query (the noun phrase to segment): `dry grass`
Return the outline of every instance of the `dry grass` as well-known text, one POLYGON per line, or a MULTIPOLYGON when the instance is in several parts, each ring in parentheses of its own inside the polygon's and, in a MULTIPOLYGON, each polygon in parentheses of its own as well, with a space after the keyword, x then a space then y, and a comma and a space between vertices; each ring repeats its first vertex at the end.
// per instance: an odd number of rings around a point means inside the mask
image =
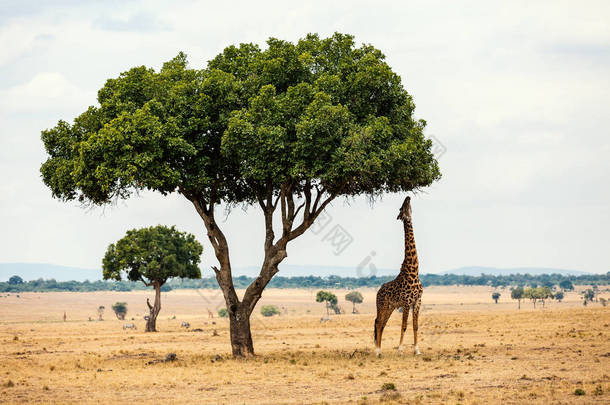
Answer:
MULTIPOLYGON (((32 293, 0 297, 0 402, 107 403, 129 402, 152 403, 459 403, 467 404, 512 403, 610 403, 610 354, 608 309, 595 303, 583 308, 575 293, 569 294, 565 303, 555 303, 533 310, 531 303, 523 303, 519 312, 506 291, 497 305, 491 301, 491 289, 484 287, 431 287, 426 290, 420 330, 422 357, 396 354, 401 318, 395 313, 384 335, 384 354, 381 359, 374 358, 372 343, 374 290, 363 290, 366 302, 359 307, 362 314, 335 316, 331 322, 320 324, 322 306, 314 302, 315 290, 268 290, 262 303, 287 307, 288 315, 271 318, 253 317, 253 331, 257 356, 246 361, 229 359, 228 321, 207 318, 206 308, 214 309, 220 302, 216 292, 175 291, 165 294, 159 322, 160 333, 146 335, 143 331, 144 293, 32 293), (138 331, 123 331, 121 322, 107 309, 104 322, 87 322, 88 317, 95 319, 97 305, 109 307, 116 301, 127 301, 138 331), (177 354, 177 361, 146 364, 152 360, 164 358, 170 351, 177 354), (202 332, 185 331, 179 327, 182 320, 190 321, 191 329, 202 328, 202 332), (69 322, 60 321, 65 309, 69 322), (585 395, 575 395, 576 389, 583 389, 585 395)), ((411 343, 412 335, 410 326, 406 338, 411 343)), ((341 301, 346 310, 352 307, 341 301)))

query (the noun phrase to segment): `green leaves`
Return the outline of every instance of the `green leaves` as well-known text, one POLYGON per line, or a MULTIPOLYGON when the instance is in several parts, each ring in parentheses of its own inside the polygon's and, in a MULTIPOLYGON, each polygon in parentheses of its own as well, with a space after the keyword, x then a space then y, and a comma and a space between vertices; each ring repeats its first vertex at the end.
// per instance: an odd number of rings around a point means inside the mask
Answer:
POLYGON ((348 293, 347 293, 345 297, 346 300, 351 302, 354 303, 362 303, 363 301, 363 297, 361 293, 357 291, 352 291, 348 293))
POLYGON ((336 295, 331 292, 323 290, 319 290, 316 296, 316 302, 326 302, 330 304, 337 304, 338 301, 336 295))
POLYGON ((155 281, 162 285, 170 277, 193 278, 200 278, 201 274, 198 265, 203 248, 193 235, 177 231, 174 227, 158 226, 127 231, 126 235, 116 243, 109 246, 103 260, 103 278, 120 281, 122 277, 122 272, 126 272, 129 281, 142 281, 149 284, 155 281))
POLYGON ((388 66, 382 53, 370 45, 356 47, 353 36, 338 33, 324 40, 311 33, 296 43, 270 38, 264 51, 254 44, 229 46, 203 69, 189 69, 186 54, 180 53, 157 72, 143 66, 134 68, 108 81, 98 93, 99 106, 91 107, 71 124, 61 121, 55 127, 41 133, 49 158, 41 167, 43 181, 51 188, 54 197, 70 200, 76 198, 96 204, 110 203, 114 198, 126 198, 136 189, 156 190, 164 194, 179 190, 186 195, 196 195, 232 203, 256 201, 261 189, 271 187, 275 195, 286 184, 296 185, 292 190, 299 192, 309 186, 321 186, 322 190, 350 195, 405 191, 427 186, 441 176, 429 142, 423 135, 425 122, 413 118, 414 105, 399 76, 388 66))

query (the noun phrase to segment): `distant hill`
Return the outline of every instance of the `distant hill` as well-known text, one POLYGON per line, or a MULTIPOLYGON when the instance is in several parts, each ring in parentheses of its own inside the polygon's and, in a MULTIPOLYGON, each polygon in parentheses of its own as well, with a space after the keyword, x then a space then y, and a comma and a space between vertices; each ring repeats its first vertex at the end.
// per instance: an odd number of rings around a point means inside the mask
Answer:
POLYGON ((48 279, 54 278, 58 281, 72 281, 70 280, 81 281, 89 280, 92 281, 102 279, 102 273, 101 269, 87 269, 50 264, 36 263, 0 263, 0 281, 7 281, 11 276, 16 275, 20 276, 23 280, 27 281, 34 280, 39 278, 48 279))
POLYGON ((482 274, 499 276, 498 275, 523 274, 537 275, 546 274, 574 275, 575 276, 591 274, 583 271, 573 270, 554 268, 534 267, 501 268, 478 266, 470 266, 468 267, 463 267, 438 273, 439 274, 452 274, 461 275, 478 276, 482 274))

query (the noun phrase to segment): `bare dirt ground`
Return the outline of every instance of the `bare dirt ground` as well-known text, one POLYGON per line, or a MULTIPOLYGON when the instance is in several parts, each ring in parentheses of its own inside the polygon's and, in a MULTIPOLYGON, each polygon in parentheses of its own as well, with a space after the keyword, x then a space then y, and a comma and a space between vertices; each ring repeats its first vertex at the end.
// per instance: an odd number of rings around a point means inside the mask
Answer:
POLYGON ((333 316, 330 322, 320 323, 320 317, 326 313, 322 305, 315 302, 315 290, 267 290, 259 306, 272 303, 283 309, 284 314, 268 319, 254 314, 252 324, 257 357, 247 360, 231 360, 227 319, 208 319, 207 307, 214 313, 223 303, 218 291, 181 290, 164 293, 157 333, 144 333, 145 298, 153 295, 149 292, 49 293, 0 294, 0 403, 330 403, 455 403, 470 404, 509 403, 610 404, 610 310, 595 302, 584 307, 577 293, 568 293, 563 303, 552 302, 534 309, 531 302, 522 302, 520 312, 505 289, 497 305, 491 299, 491 287, 428 287, 424 294, 424 309, 420 317, 420 347, 424 355, 416 357, 411 354, 412 331, 410 323, 405 339, 407 350, 402 356, 397 353, 401 315, 395 312, 383 336, 383 357, 375 358, 373 349, 374 289, 361 289, 366 300, 358 308, 361 314, 351 315, 351 304, 342 299, 347 291, 334 290, 348 315, 333 316), (118 321, 109 307, 116 301, 127 301, 129 309, 127 321, 118 321), (171 352, 178 356, 174 362, 155 362, 171 352), (95 321, 100 304, 106 307, 103 322, 95 321), (137 331, 122 329, 124 322, 135 322, 137 331), (191 322, 190 331, 180 327, 182 321, 191 322), (585 395, 575 395, 577 389, 583 390, 585 395), (61 319, 65 310, 67 321, 61 319))

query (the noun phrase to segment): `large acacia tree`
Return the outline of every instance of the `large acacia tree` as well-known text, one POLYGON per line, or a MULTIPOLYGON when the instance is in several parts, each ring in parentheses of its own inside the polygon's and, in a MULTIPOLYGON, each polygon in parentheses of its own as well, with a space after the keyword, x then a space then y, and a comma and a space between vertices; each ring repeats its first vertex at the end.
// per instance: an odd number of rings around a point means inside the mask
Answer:
POLYGON ((103 278, 120 281, 124 276, 131 281, 141 281, 147 286, 152 286, 155 291, 155 304, 151 305, 149 299, 146 300, 149 311, 146 327, 146 332, 156 332, 156 320, 161 308, 161 288, 169 278, 201 278, 201 273, 198 265, 203 249, 201 245, 192 234, 181 232, 172 227, 160 226, 129 230, 126 235, 114 244, 110 244, 103 259, 103 278))
POLYGON ((49 158, 41 167, 43 179, 57 198, 101 205, 129 197, 135 191, 145 189, 167 194, 177 192, 190 201, 202 219, 218 262, 213 268, 229 311, 232 350, 235 357, 254 354, 249 318, 265 287, 278 270, 278 266, 287 255, 287 244, 307 231, 331 201, 342 196, 377 195, 386 192, 404 192, 427 186, 440 177, 437 163, 431 151, 432 144, 423 134, 425 122, 414 118, 414 103, 397 74, 392 71, 381 51, 370 45, 356 46, 352 36, 338 33, 324 40, 312 33, 296 43, 270 38, 265 49, 250 43, 228 47, 201 69, 188 68, 186 56, 181 53, 157 71, 143 66, 134 68, 108 81, 98 92, 99 105, 90 107, 71 124, 61 120, 54 128, 43 131, 42 136, 49 158), (259 275, 239 299, 233 286, 229 244, 216 218, 219 204, 233 205, 242 204, 260 207, 264 220, 264 255, 259 275))

